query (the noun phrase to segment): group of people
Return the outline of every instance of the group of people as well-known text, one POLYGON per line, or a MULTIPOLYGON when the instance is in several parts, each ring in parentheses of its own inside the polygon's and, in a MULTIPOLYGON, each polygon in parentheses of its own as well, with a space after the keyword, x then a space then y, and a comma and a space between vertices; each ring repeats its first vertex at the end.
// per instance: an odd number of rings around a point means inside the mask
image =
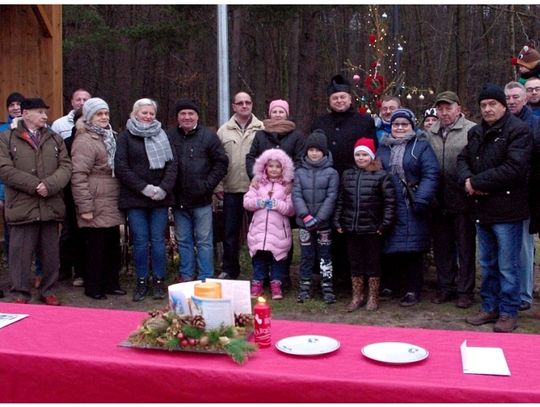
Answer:
MULTIPOLYGON (((31 298, 32 258, 39 259, 41 276, 40 299, 47 304, 59 305, 53 286, 60 274, 84 286, 85 294, 97 300, 127 293, 119 285, 120 226, 128 218, 137 281, 132 300, 141 301, 151 292, 156 300, 166 297, 166 272, 165 233, 172 207, 180 260, 178 282, 214 277, 212 198, 223 200, 223 261, 218 278, 235 279, 240 275, 240 234, 246 213, 249 220, 247 242, 253 265, 251 296, 261 295, 268 280, 272 299, 283 298, 282 286, 288 283, 293 244, 291 229, 297 227, 301 255, 297 301, 301 303, 313 298, 313 274, 319 272, 323 302, 335 303, 335 280, 351 279, 352 295, 346 311, 352 312, 365 305, 367 310, 378 310, 381 298, 397 297, 404 308, 419 303, 423 285, 423 255, 432 248, 439 284, 434 304, 456 300, 456 306, 467 309, 473 305, 476 273, 476 241, 482 275, 480 312, 466 319, 472 325, 495 322, 494 331, 509 332, 516 328, 518 311, 531 308, 534 246, 533 234, 540 230, 538 201, 534 196, 539 182, 540 78, 532 75, 523 83, 510 81, 505 88, 486 83, 477 95, 482 123, 470 122, 461 111, 460 97, 450 90, 439 93, 420 126, 413 112, 402 106, 398 96, 382 96, 379 114, 373 116, 354 110, 349 80, 336 74, 327 87, 329 112, 314 119, 307 137, 295 126, 288 102, 279 98, 269 103, 268 118, 260 121, 252 112, 253 102, 248 92, 239 92, 232 97, 233 116, 215 132, 199 123, 200 107, 196 100, 182 97, 176 104, 176 125, 165 131, 157 118, 157 102, 146 98, 137 100, 123 130, 118 136, 109 123, 109 105, 81 88, 72 94, 72 112, 47 126, 47 105, 41 98, 25 98, 16 92, 8 97, 9 121, 0 136, 0 178, 5 185, 5 217, 9 239, 8 262, 15 302, 27 303, 31 298), (58 239, 59 222, 62 236, 58 239)), ((526 52, 517 60, 526 63, 526 52)))

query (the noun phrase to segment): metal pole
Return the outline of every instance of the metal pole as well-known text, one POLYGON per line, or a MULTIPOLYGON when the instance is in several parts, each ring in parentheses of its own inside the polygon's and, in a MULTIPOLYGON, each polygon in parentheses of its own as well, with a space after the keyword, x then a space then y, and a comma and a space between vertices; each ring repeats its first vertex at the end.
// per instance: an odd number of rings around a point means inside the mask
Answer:
POLYGON ((228 38, 227 9, 227 5, 217 5, 218 45, 218 127, 228 121, 230 114, 229 108, 230 104, 229 87, 229 77, 228 38))

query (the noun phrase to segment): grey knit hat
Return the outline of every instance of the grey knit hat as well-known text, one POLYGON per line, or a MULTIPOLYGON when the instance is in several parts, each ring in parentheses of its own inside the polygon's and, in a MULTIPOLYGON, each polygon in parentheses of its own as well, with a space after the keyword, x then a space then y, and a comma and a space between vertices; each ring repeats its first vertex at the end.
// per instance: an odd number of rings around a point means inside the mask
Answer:
POLYGON ((87 100, 84 104, 82 109, 84 121, 89 121, 99 109, 105 109, 110 110, 108 105, 103 99, 95 97, 97 98, 92 98, 87 100))

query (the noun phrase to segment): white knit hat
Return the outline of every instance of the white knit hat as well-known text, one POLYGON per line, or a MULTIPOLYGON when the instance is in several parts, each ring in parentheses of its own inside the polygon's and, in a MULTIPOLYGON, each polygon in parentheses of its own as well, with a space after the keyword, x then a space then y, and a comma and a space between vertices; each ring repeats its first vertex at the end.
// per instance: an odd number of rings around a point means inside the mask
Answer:
POLYGON ((91 98, 87 100, 84 104, 82 109, 84 120, 88 122, 94 115, 97 111, 101 109, 105 109, 110 110, 108 105, 103 99, 95 97, 97 98, 91 98))

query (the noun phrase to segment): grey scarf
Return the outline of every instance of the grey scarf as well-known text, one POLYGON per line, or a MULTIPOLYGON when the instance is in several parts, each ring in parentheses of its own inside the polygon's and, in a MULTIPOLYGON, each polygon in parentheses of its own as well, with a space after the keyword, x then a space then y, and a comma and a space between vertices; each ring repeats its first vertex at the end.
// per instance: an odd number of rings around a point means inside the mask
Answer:
POLYGON ((164 168, 166 162, 173 160, 173 155, 169 140, 166 134, 163 130, 159 121, 155 120, 150 124, 148 125, 141 122, 134 117, 130 117, 127 122, 126 125, 128 131, 135 136, 144 138, 146 152, 150 165, 150 169, 160 169, 164 168))
POLYGON ((114 160, 116 149, 116 137, 115 139, 116 132, 113 131, 110 124, 105 128, 91 124, 92 123, 85 122, 84 124, 86 129, 103 137, 103 139, 107 154, 107 160, 108 164, 112 170, 114 177, 114 160))
POLYGON ((389 166, 390 168, 390 173, 396 175, 401 180, 402 186, 402 194, 407 198, 409 198, 407 194, 408 192, 406 187, 407 183, 403 166, 403 159, 407 143, 416 136, 416 133, 412 133, 401 138, 396 138, 386 135, 381 139, 381 144, 388 146, 391 150, 389 166))

